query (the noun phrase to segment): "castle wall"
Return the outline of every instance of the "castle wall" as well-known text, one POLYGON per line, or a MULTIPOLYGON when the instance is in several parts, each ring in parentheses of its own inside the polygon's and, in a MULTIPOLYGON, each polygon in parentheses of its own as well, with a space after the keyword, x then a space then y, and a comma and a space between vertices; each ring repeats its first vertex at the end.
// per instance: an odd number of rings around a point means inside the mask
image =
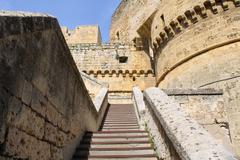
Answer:
POLYGON ((193 2, 172 0, 170 1, 163 1, 161 8, 156 15, 152 23, 151 36, 153 40, 152 46, 155 53, 155 67, 157 75, 157 85, 161 88, 177 88, 181 89, 196 88, 209 88, 222 89, 224 93, 224 105, 227 113, 227 117, 230 127, 231 139, 238 154, 239 154, 239 140, 240 134, 236 131, 239 130, 240 119, 239 106, 239 92, 238 88, 239 78, 239 66, 240 62, 239 55, 239 42, 240 38, 239 19, 239 2, 234 0, 221 2, 217 1, 201 1, 193 2), (164 20, 160 17, 164 15, 164 20))
POLYGON ((7 159, 11 160, 15 159, 48 160, 53 159, 58 160, 71 158, 71 151, 75 151, 74 145, 78 143, 85 131, 94 131, 98 129, 97 122, 98 115, 93 103, 90 98, 77 68, 66 44, 58 23, 56 19, 43 14, 36 14, 17 12, 12 12, 2 11, 0 14, 0 101, 0 159, 7 159))
POLYGON ((95 78, 101 81, 109 84, 109 92, 116 92, 120 91, 123 92, 127 91, 131 91, 133 86, 137 85, 144 89, 151 86, 154 86, 155 82, 155 77, 151 68, 151 64, 148 56, 142 51, 138 51, 133 47, 128 45, 114 44, 105 44, 101 45, 93 44, 81 44, 77 45, 70 45, 70 49, 72 53, 74 59, 80 71, 84 72, 90 76, 90 77, 95 78), (121 62, 122 58, 124 61, 124 57, 126 61, 121 62))

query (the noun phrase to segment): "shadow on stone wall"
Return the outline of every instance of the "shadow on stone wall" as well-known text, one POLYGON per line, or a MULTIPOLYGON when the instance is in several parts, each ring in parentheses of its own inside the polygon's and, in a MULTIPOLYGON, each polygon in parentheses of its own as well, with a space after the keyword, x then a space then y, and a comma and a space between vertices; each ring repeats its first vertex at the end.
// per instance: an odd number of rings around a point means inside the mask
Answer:
POLYGON ((85 131, 93 131, 97 130, 97 112, 84 84, 82 79, 67 46, 56 18, 47 15, 18 12, 9 12, 1 11, 0 14, 0 156, 16 159, 40 159, 44 160, 55 159, 63 159, 63 153, 66 160, 74 150, 68 149, 74 139, 79 140, 85 131), (67 152, 64 148, 68 148, 67 152))

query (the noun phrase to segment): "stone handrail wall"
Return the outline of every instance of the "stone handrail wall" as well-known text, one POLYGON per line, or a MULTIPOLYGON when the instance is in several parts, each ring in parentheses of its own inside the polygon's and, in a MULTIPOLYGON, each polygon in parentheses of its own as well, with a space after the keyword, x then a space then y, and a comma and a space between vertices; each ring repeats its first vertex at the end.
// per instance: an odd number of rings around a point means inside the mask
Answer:
POLYGON ((100 126, 102 122, 104 115, 109 103, 108 102, 108 88, 102 88, 99 92, 94 101, 94 104, 96 109, 98 113, 98 126, 100 126))
POLYGON ((222 145, 218 144, 214 138, 195 121, 190 118, 181 108, 181 107, 170 99, 164 92, 157 88, 148 88, 144 93, 144 99, 146 103, 148 108, 152 111, 160 126, 159 126, 165 134, 161 134, 167 136, 166 138, 171 142, 168 144, 172 144, 178 155, 180 159, 189 159, 193 160, 206 159, 236 159, 233 154, 227 151, 222 145))
POLYGON ((145 103, 144 103, 142 91, 137 87, 135 87, 133 88, 132 97, 132 101, 135 108, 136 116, 140 125, 141 128, 144 129, 144 120, 145 108, 146 110, 145 105, 145 103))
POLYGON ((53 159, 70 159, 75 149, 76 145, 86 131, 96 131, 98 128, 98 113, 87 91, 76 65, 66 44, 59 25, 56 18, 41 14, 1 11, 0 16, 0 112, 0 159, 29 159, 33 160, 38 159, 46 160, 53 159))
POLYGON ((79 72, 81 73, 81 76, 88 91, 88 92, 90 95, 93 101, 95 98, 102 88, 109 87, 108 83, 103 82, 92 77, 91 77, 83 72, 79 72))
POLYGON ((104 82, 102 82, 89 76, 89 75, 83 72, 80 72, 81 75, 83 79, 85 79, 89 81, 90 81, 96 85, 101 86, 101 88, 105 87, 103 86, 108 87, 108 84, 104 82))

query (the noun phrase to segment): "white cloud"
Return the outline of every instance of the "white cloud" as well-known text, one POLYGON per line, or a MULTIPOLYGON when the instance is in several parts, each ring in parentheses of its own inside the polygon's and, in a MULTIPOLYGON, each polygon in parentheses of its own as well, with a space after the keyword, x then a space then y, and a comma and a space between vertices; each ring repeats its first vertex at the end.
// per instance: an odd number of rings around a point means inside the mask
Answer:
POLYGON ((10 10, 11 8, 11 3, 7 0, 0 0, 0 10, 10 10))

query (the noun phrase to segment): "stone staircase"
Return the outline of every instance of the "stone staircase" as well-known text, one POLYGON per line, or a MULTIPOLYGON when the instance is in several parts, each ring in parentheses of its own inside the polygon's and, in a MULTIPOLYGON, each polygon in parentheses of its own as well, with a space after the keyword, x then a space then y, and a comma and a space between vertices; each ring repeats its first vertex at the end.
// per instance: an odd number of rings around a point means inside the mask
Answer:
POLYGON ((140 130, 138 124, 133 105, 111 105, 109 107, 102 125, 100 131, 92 133, 89 132, 85 134, 72 159, 73 160, 81 160, 85 159, 96 160, 102 159, 119 160, 123 159, 136 160, 157 160, 156 155, 153 149, 149 140, 148 135, 146 131, 140 130))

